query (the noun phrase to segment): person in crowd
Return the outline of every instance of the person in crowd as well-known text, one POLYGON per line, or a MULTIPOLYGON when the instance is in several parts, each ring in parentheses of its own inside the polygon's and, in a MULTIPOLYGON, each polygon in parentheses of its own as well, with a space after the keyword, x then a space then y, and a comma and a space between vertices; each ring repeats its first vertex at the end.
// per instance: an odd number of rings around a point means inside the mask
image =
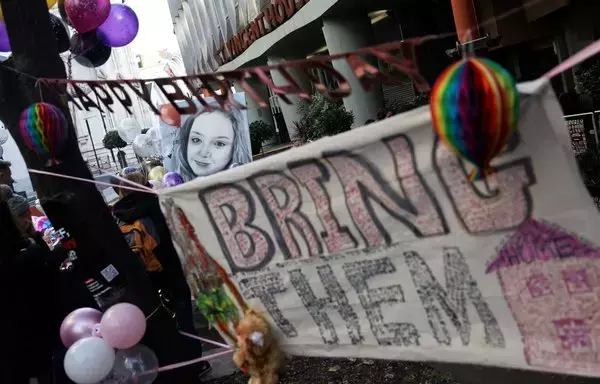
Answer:
POLYGON ((36 236, 36 232, 34 228, 29 204, 27 200, 23 197, 14 193, 7 201, 10 209, 15 219, 17 226, 22 233, 32 238, 36 236))
POLYGON ((13 193, 13 191, 9 185, 4 184, 0 184, 0 201, 7 202, 8 199, 12 197, 13 193))
POLYGON ((10 311, 0 317, 0 326, 5 332, 0 350, 0 383, 27 384, 31 378, 37 378, 39 384, 52 383, 52 353, 58 339, 61 315, 58 311, 61 306, 61 295, 56 289, 59 270, 53 267, 52 255, 44 243, 40 244, 30 237, 31 232, 22 217, 17 219, 16 214, 21 215, 25 210, 20 199, 15 195, 0 201, 0 243, 2 247, 0 254, 0 294, 3 307, 10 311))
POLYGON ((13 189, 13 185, 14 181, 12 178, 11 166, 11 162, 4 160, 0 160, 0 185, 6 185, 13 189))
POLYGON ((252 158, 248 133, 245 129, 244 119, 240 111, 234 108, 230 111, 225 111, 215 104, 212 111, 208 112, 200 105, 198 113, 188 118, 179 130, 179 173, 188 181, 197 178, 209 176, 218 172, 250 162, 252 158))
MULTIPOLYGON (((25 198, 14 193, 7 201, 8 205, 10 209, 16 224, 21 233, 34 241, 39 247, 45 251, 50 251, 42 233, 36 232, 33 223, 29 203, 25 198)), ((57 252, 53 258, 54 262, 53 266, 57 266, 55 262, 61 262, 63 261, 58 259, 60 252, 57 252)))
MULTIPOLYGON (((196 334, 193 317, 191 292, 187 284, 179 258, 173 245, 168 227, 160 208, 158 198, 152 194, 119 188, 118 193, 121 199, 113 205, 113 213, 132 250, 142 259, 151 280, 156 290, 161 291, 171 298, 169 307, 176 313, 178 326, 182 331, 192 334, 196 334)), ((137 184, 148 186, 146 178, 141 172, 134 172, 121 176, 137 184)), ((186 342, 191 356, 199 357, 202 353, 201 343, 191 340, 186 342)), ((211 367, 206 361, 196 365, 197 371, 200 375, 207 373, 211 367)), ((121 185, 125 185, 122 181, 121 185)))

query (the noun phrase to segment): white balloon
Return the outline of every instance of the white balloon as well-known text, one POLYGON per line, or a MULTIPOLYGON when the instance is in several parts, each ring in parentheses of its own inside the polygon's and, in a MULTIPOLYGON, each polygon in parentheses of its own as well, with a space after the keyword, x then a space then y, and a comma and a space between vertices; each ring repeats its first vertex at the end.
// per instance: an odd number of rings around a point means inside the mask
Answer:
POLYGON ((138 134, 134 139, 132 144, 133 148, 136 155, 143 158, 148 157, 155 156, 156 154, 155 147, 152 139, 149 135, 145 134, 138 134))
POLYGON ((160 135, 159 130, 155 127, 151 127, 146 133, 148 136, 152 138, 152 140, 160 140, 160 135))
POLYGON ((112 370, 115 360, 115 351, 103 339, 95 337, 87 337, 79 340, 70 347, 67 352, 64 359, 64 366, 67 376, 74 382, 78 384, 94 384, 99 382, 109 375, 112 370))
POLYGON ((2 145, 6 143, 8 141, 9 135, 7 130, 3 128, 0 128, 0 145, 2 145))
POLYGON ((126 142, 131 144, 135 137, 141 134, 142 129, 139 123, 133 118, 129 117, 122 120, 119 126, 118 130, 119 136, 126 142))

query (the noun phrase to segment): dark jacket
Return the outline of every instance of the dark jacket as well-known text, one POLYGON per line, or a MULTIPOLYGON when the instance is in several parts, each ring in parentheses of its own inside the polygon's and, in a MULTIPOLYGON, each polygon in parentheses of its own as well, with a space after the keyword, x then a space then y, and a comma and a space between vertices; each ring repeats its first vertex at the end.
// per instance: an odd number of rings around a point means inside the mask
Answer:
POLYGON ((113 207, 113 213, 119 223, 132 224, 137 220, 143 220, 148 231, 153 234, 158 245, 154 252, 163 267, 163 282, 168 291, 172 294, 180 328, 189 332, 194 332, 193 318, 191 304, 191 293, 187 284, 179 258, 173 244, 167 224, 161 211, 158 198, 151 194, 139 192, 133 192, 120 199, 113 207), (154 228, 148 228, 149 222, 154 228))
POLYGON ((60 277, 58 268, 55 267, 54 256, 43 242, 39 244, 33 239, 22 236, 15 225, 7 205, 3 201, 0 205, 0 284, 0 301, 6 310, 4 315, 0 317, 0 329, 4 330, 0 360, 0 382, 17 382, 24 377, 32 377, 47 373, 51 368, 52 350, 59 336, 59 329, 61 318, 61 295, 57 288, 60 277))
MULTIPOLYGON (((172 311, 176 313, 178 326, 182 330, 189 333, 196 334, 194 323, 190 290, 187 284, 179 258, 172 242, 171 236, 157 197, 151 194, 139 192, 133 192, 120 199, 113 207, 113 214, 121 224, 132 224, 137 220, 142 220, 147 229, 153 236, 158 244, 155 250, 155 255, 162 265, 163 284, 172 294, 172 300, 168 305, 172 311), (149 224, 153 228, 148 228, 149 224)), ((202 344, 195 340, 181 336, 178 353, 181 354, 178 361, 195 359, 202 355, 202 344)), ((183 377, 196 377, 205 369, 207 364, 196 364, 186 368, 182 368, 172 372, 183 377)), ((148 327, 146 337, 161 339, 156 335, 149 335, 153 327, 148 327)), ((171 349, 177 342, 173 340, 165 340, 171 349)), ((172 380, 165 377, 166 382, 187 382, 190 380, 172 380)), ((166 364, 171 363, 165 360, 166 364)))

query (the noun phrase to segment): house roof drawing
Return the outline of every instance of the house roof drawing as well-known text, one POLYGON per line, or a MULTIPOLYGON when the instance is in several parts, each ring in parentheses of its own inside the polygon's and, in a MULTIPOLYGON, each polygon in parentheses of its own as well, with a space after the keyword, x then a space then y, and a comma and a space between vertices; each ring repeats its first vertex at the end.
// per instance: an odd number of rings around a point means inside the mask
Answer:
POLYGON ((529 219, 522 224, 502 245, 496 257, 488 263, 486 270, 487 274, 506 268, 524 263, 529 264, 536 261, 547 261, 552 259, 581 258, 600 258, 600 250, 590 243, 552 224, 534 219, 529 219))

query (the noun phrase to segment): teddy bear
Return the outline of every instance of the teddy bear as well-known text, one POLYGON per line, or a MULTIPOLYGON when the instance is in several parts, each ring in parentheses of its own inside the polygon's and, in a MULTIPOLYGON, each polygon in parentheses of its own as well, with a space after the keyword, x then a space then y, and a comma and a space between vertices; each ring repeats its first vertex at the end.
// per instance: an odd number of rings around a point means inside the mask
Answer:
POLYGON ((259 313, 252 309, 248 309, 241 320, 236 327, 238 348, 235 353, 233 359, 236 365, 244 372, 250 375, 249 384, 277 384, 279 377, 279 371, 284 360, 284 356, 275 338, 267 321, 259 313))

